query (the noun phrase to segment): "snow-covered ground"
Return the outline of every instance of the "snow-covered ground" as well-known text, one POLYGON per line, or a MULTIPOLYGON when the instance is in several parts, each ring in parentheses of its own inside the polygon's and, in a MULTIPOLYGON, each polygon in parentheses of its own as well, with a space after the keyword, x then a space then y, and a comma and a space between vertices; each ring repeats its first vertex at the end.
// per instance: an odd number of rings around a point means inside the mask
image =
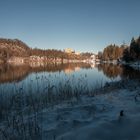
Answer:
POLYGON ((23 117, 20 113, 21 118, 17 119, 16 124, 13 118, 13 123, 12 127, 8 126, 4 128, 4 122, 0 126, 0 134, 4 136, 0 137, 2 138, 10 140, 9 133, 15 140, 16 133, 21 134, 21 138, 19 134, 17 139, 21 139, 42 140, 140 140, 140 85, 140 80, 124 80, 116 82, 108 83, 102 88, 96 90, 90 95, 85 95, 81 96, 79 100, 73 99, 68 101, 64 101, 56 105, 54 105, 34 113, 34 115, 30 115, 30 118, 23 117), (37 132, 41 133, 37 137, 31 136, 37 132), (31 135, 28 138, 28 130, 29 129, 31 135), (20 124, 19 119, 22 120, 20 124), (28 129, 27 129, 25 128, 29 125, 28 129), (32 121, 28 121, 29 118, 32 121), (39 123, 38 127, 36 123, 39 123), (39 125, 39 131, 37 130, 39 125), (15 130, 10 129, 15 128, 15 130), (16 125, 17 122, 19 125, 16 125), (36 113, 36 117, 34 116, 36 113))
POLYGON ((42 115, 40 115, 40 119, 42 123, 43 136, 42 139, 55 140, 113 140, 140 140, 140 96, 140 92, 139 81, 134 81, 123 81, 110 84, 107 84, 105 88, 98 90, 96 95, 92 96, 83 96, 79 102, 66 102, 53 107, 54 108, 44 109, 42 115), (123 111, 123 115, 121 117, 120 112, 123 111))

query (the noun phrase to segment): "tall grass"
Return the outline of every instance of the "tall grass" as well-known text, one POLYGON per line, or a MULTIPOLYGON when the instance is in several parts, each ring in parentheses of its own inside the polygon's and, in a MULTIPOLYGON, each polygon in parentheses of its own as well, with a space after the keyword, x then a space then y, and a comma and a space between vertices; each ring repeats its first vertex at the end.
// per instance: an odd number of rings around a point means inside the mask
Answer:
MULTIPOLYGON (((19 140, 42 139, 42 127, 39 120, 40 116, 42 110, 56 105, 65 101, 80 101, 82 95, 94 96, 95 92, 94 88, 89 88, 87 84, 86 75, 85 76, 81 76, 77 81, 73 75, 69 78, 59 80, 59 82, 55 85, 53 81, 50 81, 47 77, 43 76, 41 77, 37 76, 35 77, 36 83, 36 87, 33 87, 33 86, 29 84, 27 88, 23 83, 20 87, 15 83, 12 88, 11 92, 5 92, 8 90, 3 89, 0 85, 0 100, 1 98, 0 107, 0 139, 5 140, 19 140), (46 83, 42 85, 38 83, 46 83)), ((96 89, 103 86, 103 84, 97 83, 96 88, 96 89)), ((30 83, 33 82, 30 78, 30 83)), ((4 88, 8 88, 8 86, 4 88)))

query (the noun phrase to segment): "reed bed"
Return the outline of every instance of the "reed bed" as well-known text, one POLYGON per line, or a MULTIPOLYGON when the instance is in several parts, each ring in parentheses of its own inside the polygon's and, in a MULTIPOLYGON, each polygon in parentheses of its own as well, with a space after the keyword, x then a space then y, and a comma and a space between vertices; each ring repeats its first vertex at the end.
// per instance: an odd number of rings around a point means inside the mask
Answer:
MULTIPOLYGON (((36 73, 36 77, 34 79, 29 79, 29 84, 21 84, 19 87, 16 82, 14 83, 10 89, 10 91, 8 91, 8 85, 3 87, 0 84, 0 100, 1 98, 0 107, 0 139, 5 140, 20 140, 18 139, 25 140, 29 140, 31 139, 38 140, 42 139, 42 127, 40 123, 39 124, 39 120, 41 113, 41 111, 50 107, 54 107, 56 105, 66 101, 72 102, 74 101, 78 102, 81 100, 81 96, 84 95, 88 96, 92 96, 96 93, 96 89, 103 87, 103 81, 97 82, 96 87, 91 87, 89 88, 86 75, 82 76, 77 80, 74 75, 60 80, 57 84, 54 80, 50 80, 52 75, 48 75, 48 77, 44 76, 38 76, 36 73), (34 86, 32 86, 33 81, 34 82, 34 86), (40 84, 43 83, 42 85, 40 84)), ((55 78, 59 78, 56 75, 55 78)))

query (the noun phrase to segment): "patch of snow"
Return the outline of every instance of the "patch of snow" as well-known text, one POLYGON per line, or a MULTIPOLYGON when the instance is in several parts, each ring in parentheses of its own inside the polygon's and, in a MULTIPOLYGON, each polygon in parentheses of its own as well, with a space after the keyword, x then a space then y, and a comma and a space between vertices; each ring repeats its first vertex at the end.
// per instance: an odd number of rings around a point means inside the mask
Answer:
POLYGON ((135 97, 135 96, 139 90, 139 88, 136 90, 131 90, 132 87, 128 88, 116 89, 114 91, 110 91, 110 93, 108 93, 97 95, 93 97, 82 97, 81 102, 78 103, 73 105, 67 104, 67 103, 54 107, 54 109, 46 110, 44 110, 43 117, 45 121, 43 121, 43 128, 45 133, 46 131, 46 135, 44 135, 44 139, 48 138, 50 140, 54 140, 54 138, 57 140, 92 140, 90 139, 99 140, 110 140, 108 139, 121 140, 139 140, 140 138, 139 132, 140 124, 140 119, 139 121, 140 113, 140 102, 136 102, 135 97), (123 110, 124 112, 124 116, 120 116, 120 111, 123 110))

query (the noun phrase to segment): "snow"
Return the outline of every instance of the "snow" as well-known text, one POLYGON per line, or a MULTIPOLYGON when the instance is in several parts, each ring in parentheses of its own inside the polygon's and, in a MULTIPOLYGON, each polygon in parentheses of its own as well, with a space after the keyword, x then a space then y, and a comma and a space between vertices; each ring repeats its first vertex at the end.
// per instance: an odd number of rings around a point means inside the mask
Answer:
MULTIPOLYGON (((90 139, 99 140, 136 140, 140 139, 139 131, 140 133, 140 119, 139 121, 140 113, 140 102, 138 93, 139 91, 138 82, 127 81, 124 85, 128 85, 131 83, 132 86, 120 88, 116 88, 112 90, 105 90, 108 92, 91 97, 86 96, 82 97, 80 102, 76 102, 70 103, 66 102, 56 106, 47 110, 43 110, 42 119, 43 117, 43 125, 42 127, 44 131, 43 135, 43 139, 55 140, 92 140, 90 139), (120 116, 120 111, 124 109, 124 116, 120 116), (133 86, 137 86, 137 89, 134 89, 133 86), (137 100, 135 99, 137 94, 137 100)), ((114 83, 117 85, 119 83, 114 83)))
MULTIPOLYGON (((78 101, 74 99, 69 101, 65 101, 55 105, 49 107, 39 111, 37 114, 38 119, 38 123, 41 129, 41 137, 36 137, 37 140, 95 140, 139 140, 140 138, 140 98, 140 93, 139 95, 140 87, 140 80, 122 80, 124 81, 119 81, 106 84, 102 89, 97 89, 94 95, 83 95, 78 101), (125 115, 120 116, 120 111, 123 110, 125 115)), ((30 116, 33 117, 35 116, 30 116)), ((31 138, 34 139, 36 138, 31 138)))

